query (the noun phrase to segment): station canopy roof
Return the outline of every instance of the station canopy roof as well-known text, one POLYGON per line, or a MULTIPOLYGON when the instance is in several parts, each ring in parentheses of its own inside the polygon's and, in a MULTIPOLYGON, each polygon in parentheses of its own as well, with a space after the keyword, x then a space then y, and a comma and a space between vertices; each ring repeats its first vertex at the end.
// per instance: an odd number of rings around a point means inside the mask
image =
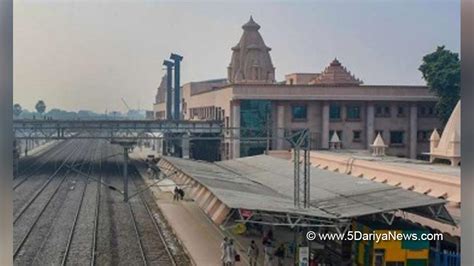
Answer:
POLYGON ((293 162, 282 159, 264 155, 259 155, 212 163, 169 157, 163 157, 180 170, 207 188, 221 201, 230 208, 296 215, 333 220, 349 219, 368 215, 390 213, 397 211, 404 211, 423 216, 446 223, 454 223, 451 217, 444 207, 445 200, 425 195, 398 187, 348 175, 312 167, 310 171, 310 208, 294 208, 293 195, 294 191, 293 162))

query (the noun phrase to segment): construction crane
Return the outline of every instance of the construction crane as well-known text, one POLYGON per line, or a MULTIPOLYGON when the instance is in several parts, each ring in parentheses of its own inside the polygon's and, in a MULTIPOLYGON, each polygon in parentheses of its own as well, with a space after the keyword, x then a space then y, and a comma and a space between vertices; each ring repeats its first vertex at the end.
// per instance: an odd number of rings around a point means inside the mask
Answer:
POLYGON ((131 111, 131 110, 129 106, 126 102, 124 98, 122 96, 121 99, 122 101, 129 111, 131 111))

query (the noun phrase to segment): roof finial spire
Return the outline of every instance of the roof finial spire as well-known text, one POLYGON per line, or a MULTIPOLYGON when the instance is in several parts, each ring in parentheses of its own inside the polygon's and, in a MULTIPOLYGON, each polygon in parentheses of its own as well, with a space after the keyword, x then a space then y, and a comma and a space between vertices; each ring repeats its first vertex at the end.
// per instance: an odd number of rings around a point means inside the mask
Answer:
POLYGON ((256 30, 260 29, 260 25, 259 25, 253 20, 253 16, 251 15, 250 14, 250 18, 248 22, 241 27, 245 30, 256 30))

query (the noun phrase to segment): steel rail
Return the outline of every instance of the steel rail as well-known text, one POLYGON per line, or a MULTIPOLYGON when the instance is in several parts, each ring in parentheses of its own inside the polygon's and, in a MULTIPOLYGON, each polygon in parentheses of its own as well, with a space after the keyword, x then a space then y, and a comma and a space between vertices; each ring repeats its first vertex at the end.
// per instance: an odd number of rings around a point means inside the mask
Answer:
MULTIPOLYGON (((59 190, 64 181, 68 176, 69 171, 66 171, 66 172, 62 178, 59 185, 57 186, 52 194, 48 199, 46 203, 43 206, 39 213, 34 220, 33 224, 31 225, 27 231, 27 232, 23 237, 18 246, 15 248, 13 256, 14 260, 16 258, 19 252, 28 238, 32 231, 35 226, 44 212, 52 201, 52 200, 59 190)), ((16 222, 17 221, 19 216, 18 215, 14 222, 16 222)))
MULTIPOLYGON (((102 155, 102 149, 99 149, 100 156, 98 157, 100 158, 99 163, 99 181, 97 184, 96 203, 94 215, 94 224, 92 240, 91 251, 90 250, 91 255, 91 259, 90 264, 91 266, 95 265, 96 261, 97 241, 97 237, 99 233, 98 230, 99 226, 100 204, 101 198, 101 194, 102 186, 101 188, 102 176, 102 161, 104 161, 108 158, 103 158, 102 155)), ((107 146, 103 144, 103 148, 107 150, 107 146)))
MULTIPOLYGON (((175 259, 171 252, 162 232, 160 229, 158 224, 148 204, 144 198, 143 197, 142 193, 138 193, 139 197, 141 201, 145 207, 146 211, 154 226, 155 230, 160 238, 165 248, 167 254, 173 266, 176 266, 177 264, 175 259)), ((136 185, 135 178, 139 177, 139 174, 136 169, 134 169, 132 177, 132 182, 137 188, 140 187, 136 185)))
MULTIPOLYGON (((26 162, 21 163, 21 158, 18 159, 20 163, 24 164, 25 163, 31 163, 28 161, 33 161, 33 164, 28 166, 26 169, 22 169, 22 170, 18 172, 18 177, 22 175, 24 175, 34 167, 40 163, 40 159, 42 160, 46 159, 47 162, 51 157, 53 157, 62 150, 59 146, 61 145, 55 145, 52 147, 50 147, 46 150, 41 153, 41 158, 29 157, 23 157, 23 158, 26 162)), ((45 165, 45 163, 44 162, 42 165, 35 170, 42 168, 41 167, 45 165)))
MULTIPOLYGON (((52 154, 46 158, 42 157, 41 159, 45 159, 45 162, 43 163, 38 167, 32 171, 28 175, 24 177, 13 186, 13 190, 15 190, 26 181, 31 177, 34 176, 34 172, 37 171, 47 164, 49 160, 53 159, 55 157, 65 151, 65 147, 59 147, 54 153, 54 155, 52 154)), ((31 166, 27 169, 29 170, 33 168, 33 166, 31 166)), ((34 163, 38 164, 38 160, 34 163)), ((68 142, 69 145, 72 142, 68 142)), ((16 178, 14 179, 18 179, 20 178, 16 178)), ((22 174, 25 175, 25 173, 22 174)), ((25 172, 27 171, 26 169, 25 172)))
MULTIPOLYGON (((82 191, 80 201, 76 211, 68 239, 64 253, 61 263, 62 266, 66 264, 68 257, 75 232, 76 227, 82 207, 89 181, 88 177, 85 181, 84 187, 82 191)), ((92 174, 93 165, 95 152, 96 152, 98 147, 94 146, 91 156, 89 168, 89 174, 92 174)))
MULTIPOLYGON (((144 265, 149 265, 148 261, 146 257, 142 239, 138 229, 136 217, 132 207, 130 201, 125 202, 127 203, 130 214, 132 225, 133 225, 138 244, 140 251, 141 257, 143 261, 144 265)), ((120 175, 120 165, 118 161, 116 160, 115 159, 115 165, 117 166, 118 172, 117 170, 119 177, 120 175)))
MULTIPOLYGON (((53 226, 50 226, 47 234, 42 240, 42 242, 40 246, 37 250, 33 259, 32 264, 34 265, 36 265, 39 264, 34 262, 38 259, 38 255, 40 254, 51 235, 53 230, 53 226)), ((86 158, 88 153, 89 153, 91 149, 92 148, 88 147, 85 152, 83 157, 86 158)), ((82 163, 80 167, 82 168, 86 166, 88 162, 86 161, 88 160, 84 159, 83 163, 82 163)), ((89 161, 89 171, 92 167, 91 161, 89 161)), ((58 212, 54 214, 54 218, 55 216, 56 218, 59 213, 59 210, 58 212)), ((61 209, 65 201, 63 201, 60 206, 61 209)))
MULTIPOLYGON (((55 171, 35 193, 33 197, 25 204, 14 219, 13 223, 14 225, 17 221, 23 214, 31 205, 42 192, 49 184, 60 171, 66 163, 72 156, 75 153, 73 152, 68 155, 68 156, 59 167, 55 171)), ((76 146, 76 152, 80 147, 81 146, 76 146)), ((60 184, 64 181, 64 177, 63 179, 60 184)))

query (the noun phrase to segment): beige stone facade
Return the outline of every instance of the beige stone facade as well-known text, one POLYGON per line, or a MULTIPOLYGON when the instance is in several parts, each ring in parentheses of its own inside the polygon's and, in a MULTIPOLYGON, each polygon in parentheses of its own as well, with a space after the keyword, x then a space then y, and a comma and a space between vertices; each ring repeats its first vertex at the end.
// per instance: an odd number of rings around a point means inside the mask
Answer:
MULTIPOLYGON (((244 32, 237 49, 233 48, 233 53, 227 79, 188 83, 182 86, 182 107, 184 120, 221 120, 226 127, 241 128, 241 104, 250 101, 264 101, 270 105, 272 131, 271 150, 290 149, 290 144, 283 139, 285 132, 306 128, 310 129, 313 149, 328 149, 330 137, 335 131, 341 140, 342 149, 368 149, 379 132, 387 145, 386 153, 390 155, 415 158, 429 151, 429 140, 432 130, 442 125, 435 115, 434 108, 437 98, 431 94, 427 86, 387 86, 365 85, 353 75, 335 58, 321 73, 295 73, 286 75, 284 82, 274 82, 274 70, 267 47, 257 30, 261 27, 252 20, 243 26, 244 32), (253 47, 260 52, 253 54, 263 76, 243 75, 238 73, 250 73, 252 68, 238 59, 244 57, 246 62, 252 62, 250 53, 236 55, 245 45, 253 47), (252 42, 245 41, 250 30, 253 35, 252 42)), ((222 149, 223 159, 240 157, 240 140, 225 140, 222 149)), ((154 104, 155 119, 165 118, 165 102, 154 104)), ((240 132, 234 129, 228 131, 228 136, 240 137, 240 132)))

